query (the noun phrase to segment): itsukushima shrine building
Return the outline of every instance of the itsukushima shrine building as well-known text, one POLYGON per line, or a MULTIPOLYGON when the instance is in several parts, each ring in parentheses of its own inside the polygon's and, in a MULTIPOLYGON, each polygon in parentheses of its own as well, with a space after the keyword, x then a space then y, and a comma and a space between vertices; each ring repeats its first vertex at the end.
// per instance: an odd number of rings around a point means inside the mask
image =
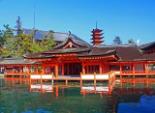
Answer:
POLYGON ((144 82, 148 84, 155 82, 155 77, 154 79, 155 71, 155 42, 144 44, 140 46, 135 45, 131 44, 123 45, 106 45, 102 44, 102 30, 97 28, 92 30, 92 45, 89 44, 81 39, 70 33, 68 34, 55 33, 54 35, 57 35, 57 38, 61 38, 63 34, 66 36, 64 40, 59 42, 52 50, 46 51, 40 53, 25 55, 23 59, 5 59, 0 62, 1 66, 6 70, 4 71, 5 77, 9 77, 26 79, 30 79, 30 84, 34 80, 39 80, 37 79, 45 80, 62 81, 64 80, 66 84, 70 81, 79 81, 82 85, 83 81, 92 80, 95 86, 97 81, 107 81, 112 88, 116 80, 116 75, 119 79, 120 83, 127 82, 127 81, 133 83, 133 85, 136 83, 144 82))

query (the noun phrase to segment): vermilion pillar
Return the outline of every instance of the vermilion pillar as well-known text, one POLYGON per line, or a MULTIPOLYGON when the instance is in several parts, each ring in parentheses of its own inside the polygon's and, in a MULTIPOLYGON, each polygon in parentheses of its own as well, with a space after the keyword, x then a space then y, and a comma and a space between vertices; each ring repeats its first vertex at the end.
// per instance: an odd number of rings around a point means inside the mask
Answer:
POLYGON ((58 64, 56 64, 55 67, 55 75, 57 79, 58 76, 58 64))
POLYGON ((100 64, 99 67, 99 73, 102 74, 102 64, 100 64))
POLYGON ((62 64, 62 74, 64 77, 64 64, 62 64))
POLYGON ((82 64, 82 73, 85 74, 85 64, 82 64))

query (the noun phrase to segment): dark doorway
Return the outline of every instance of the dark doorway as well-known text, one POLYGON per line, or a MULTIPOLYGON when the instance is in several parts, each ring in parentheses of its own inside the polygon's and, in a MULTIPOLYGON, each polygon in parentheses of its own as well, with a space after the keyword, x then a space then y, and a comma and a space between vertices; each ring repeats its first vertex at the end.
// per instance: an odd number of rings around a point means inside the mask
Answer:
POLYGON ((81 71, 82 73, 82 68, 81 63, 65 63, 64 66, 64 74, 66 75, 75 76, 79 76, 80 74, 81 71))

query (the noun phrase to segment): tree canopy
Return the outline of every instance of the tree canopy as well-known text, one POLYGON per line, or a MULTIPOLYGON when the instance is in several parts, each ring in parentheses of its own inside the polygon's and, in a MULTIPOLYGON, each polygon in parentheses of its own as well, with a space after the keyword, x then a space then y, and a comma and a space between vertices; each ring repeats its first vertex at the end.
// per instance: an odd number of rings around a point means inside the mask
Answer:
POLYGON ((119 45, 123 43, 122 42, 119 36, 116 36, 113 41, 113 42, 115 45, 119 45))
POLYGON ((1 30, 0 33, 0 48, 1 46, 0 52, 2 57, 20 57, 24 55, 25 54, 35 53, 37 52, 46 51, 52 49, 55 44, 54 40, 53 39, 53 33, 51 32, 46 36, 42 37, 42 40, 38 42, 39 41, 33 41, 33 35, 34 35, 33 33, 28 35, 25 34, 21 31, 16 34, 13 31, 9 26, 10 25, 4 25, 4 30, 1 30))
POLYGON ((132 38, 128 40, 128 44, 136 45, 136 43, 132 38))

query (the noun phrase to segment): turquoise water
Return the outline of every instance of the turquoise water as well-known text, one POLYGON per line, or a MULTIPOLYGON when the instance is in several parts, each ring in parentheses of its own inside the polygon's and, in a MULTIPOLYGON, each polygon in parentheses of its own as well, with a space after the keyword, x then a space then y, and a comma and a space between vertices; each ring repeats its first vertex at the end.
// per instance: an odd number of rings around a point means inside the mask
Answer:
POLYGON ((61 86, 53 87, 53 91, 51 92, 30 92, 29 86, 17 83, 10 85, 10 83, 3 80, 1 80, 0 89, 0 113, 114 113, 117 111, 117 107, 119 103, 137 102, 139 101, 141 96, 145 94, 150 95, 154 94, 154 90, 150 89, 144 89, 146 90, 141 89, 136 91, 137 90, 129 91, 131 90, 126 88, 124 89, 116 88, 112 94, 112 95, 93 93, 84 95, 79 92, 81 91, 80 87, 71 87, 69 88, 61 86), (125 93, 128 92, 128 94, 125 93))

